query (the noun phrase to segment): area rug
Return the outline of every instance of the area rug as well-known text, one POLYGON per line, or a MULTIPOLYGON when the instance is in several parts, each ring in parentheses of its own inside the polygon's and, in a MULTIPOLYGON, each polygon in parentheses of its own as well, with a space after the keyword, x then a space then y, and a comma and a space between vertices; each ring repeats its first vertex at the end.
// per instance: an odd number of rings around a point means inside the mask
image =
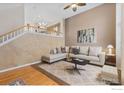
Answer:
POLYGON ((57 77, 59 81, 60 80, 61 80, 65 82, 70 85, 105 85, 105 82, 97 80, 97 76, 101 71, 102 68, 100 67, 88 64, 84 66, 78 65, 78 69, 79 68, 85 69, 85 71, 82 71, 81 69, 80 74, 72 70, 71 72, 71 70, 67 70, 68 68, 72 68, 74 65, 75 64, 64 61, 60 61, 55 63, 50 64, 44 63, 45 64, 40 64, 39 66, 43 72, 44 71, 46 73, 48 74, 46 75, 51 75, 57 77))
POLYGON ((9 85, 14 86, 26 85, 24 81, 21 79, 17 79, 9 83, 9 85))

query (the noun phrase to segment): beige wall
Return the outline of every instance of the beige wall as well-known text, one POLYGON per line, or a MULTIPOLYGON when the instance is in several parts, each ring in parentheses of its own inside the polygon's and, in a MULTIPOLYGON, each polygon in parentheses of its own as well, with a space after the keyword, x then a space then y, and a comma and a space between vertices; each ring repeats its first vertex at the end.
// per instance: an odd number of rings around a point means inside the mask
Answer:
POLYGON ((63 37, 57 38, 59 37, 52 37, 40 35, 32 34, 25 34, 25 35, 5 45, 1 47, 0 48, 0 70, 1 70, 17 66, 23 65, 28 63, 32 63, 33 62, 38 61, 40 60, 42 55, 48 54, 50 49, 52 48, 61 47, 59 46, 64 46, 64 41, 63 37))
POLYGON ((97 37, 97 43, 93 44, 88 44, 91 45, 99 45, 105 48, 106 48, 108 44, 111 44, 115 46, 115 37, 116 21, 115 23, 116 19, 116 15, 115 17, 116 12, 116 8, 115 4, 104 4, 102 5, 97 7, 80 14, 77 15, 70 18, 66 19, 65 24, 65 33, 66 37, 65 39, 66 45, 83 45, 85 44, 77 43, 77 31, 83 29, 91 28, 95 28, 96 33, 97 37))
POLYGON ((24 25, 24 8, 23 4, 2 4, 1 2, 0 7, 0 35, 10 31, 14 29, 23 25, 24 25))
POLYGON ((46 28, 48 29, 46 30, 51 31, 55 31, 55 29, 53 28, 58 27, 58 32, 60 32, 60 23, 56 23, 58 24, 55 24, 46 28))

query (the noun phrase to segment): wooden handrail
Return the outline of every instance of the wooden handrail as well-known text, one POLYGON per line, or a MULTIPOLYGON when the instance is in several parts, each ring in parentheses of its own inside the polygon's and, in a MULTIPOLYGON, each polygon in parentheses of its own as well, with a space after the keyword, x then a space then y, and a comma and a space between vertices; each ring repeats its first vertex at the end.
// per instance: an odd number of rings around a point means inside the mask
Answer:
POLYGON ((4 34, 0 35, 0 37, 6 36, 6 35, 17 31, 18 30, 23 28, 27 26, 21 26, 17 28, 4 34))

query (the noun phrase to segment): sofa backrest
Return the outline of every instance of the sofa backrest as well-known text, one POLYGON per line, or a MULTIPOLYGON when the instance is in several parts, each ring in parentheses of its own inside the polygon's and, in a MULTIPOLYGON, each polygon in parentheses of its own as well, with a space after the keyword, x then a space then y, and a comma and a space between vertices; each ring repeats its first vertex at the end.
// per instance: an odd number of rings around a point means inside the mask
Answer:
POLYGON ((102 47, 100 46, 71 46, 71 48, 75 48, 79 49, 79 54, 87 55, 94 56, 98 56, 102 51, 102 47))
POLYGON ((88 55, 89 53, 89 46, 80 46, 80 52, 79 53, 84 55, 88 55))
POLYGON ((89 51, 89 55, 92 56, 99 56, 99 55, 102 51, 102 47, 97 47, 99 46, 93 47, 95 46, 90 46, 89 51))

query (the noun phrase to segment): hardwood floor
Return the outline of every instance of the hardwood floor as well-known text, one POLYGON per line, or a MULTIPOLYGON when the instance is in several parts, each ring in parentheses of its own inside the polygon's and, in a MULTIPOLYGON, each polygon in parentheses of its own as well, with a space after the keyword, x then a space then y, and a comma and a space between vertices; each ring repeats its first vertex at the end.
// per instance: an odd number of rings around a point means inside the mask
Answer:
POLYGON ((0 85, 7 85, 11 82, 17 79, 22 79, 26 84, 27 85, 59 85, 59 84, 50 78, 48 77, 44 74, 33 67, 32 66, 29 66, 21 68, 6 72, 2 73, 0 73, 0 85))

